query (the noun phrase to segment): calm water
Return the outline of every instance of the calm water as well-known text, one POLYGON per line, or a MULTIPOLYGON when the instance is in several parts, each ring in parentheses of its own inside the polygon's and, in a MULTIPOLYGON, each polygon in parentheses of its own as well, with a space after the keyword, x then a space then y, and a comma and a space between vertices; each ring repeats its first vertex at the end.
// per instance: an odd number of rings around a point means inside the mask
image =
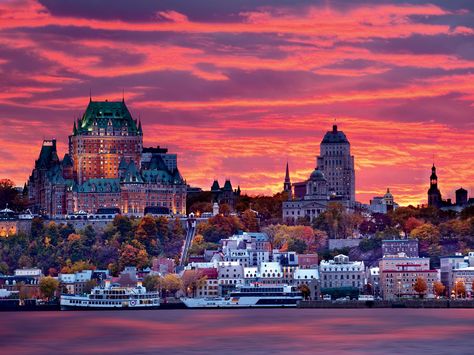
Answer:
POLYGON ((46 312, 0 313, 0 354, 7 354, 178 354, 262 354, 279 353, 308 354, 321 353, 344 354, 354 353, 431 354, 474 354, 474 310, 428 309, 326 309, 246 309, 242 310, 174 310, 128 311, 46 312))

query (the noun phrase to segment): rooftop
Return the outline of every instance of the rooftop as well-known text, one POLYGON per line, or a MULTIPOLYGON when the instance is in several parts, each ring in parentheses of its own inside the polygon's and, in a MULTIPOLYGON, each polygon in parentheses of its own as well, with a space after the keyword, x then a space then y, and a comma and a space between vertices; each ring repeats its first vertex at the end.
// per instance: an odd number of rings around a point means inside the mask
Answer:
POLYGON ((338 125, 333 125, 333 127, 332 131, 328 131, 325 135, 322 141, 323 144, 330 144, 345 143, 349 144, 349 142, 347 138, 343 132, 342 131, 338 131, 337 126, 338 125))

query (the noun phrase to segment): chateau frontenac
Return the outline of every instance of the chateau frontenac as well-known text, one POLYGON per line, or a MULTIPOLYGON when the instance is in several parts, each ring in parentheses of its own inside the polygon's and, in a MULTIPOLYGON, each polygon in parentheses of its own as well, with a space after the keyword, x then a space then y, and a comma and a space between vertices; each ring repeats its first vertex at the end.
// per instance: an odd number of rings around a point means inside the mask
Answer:
POLYGON ((95 101, 91 99, 83 116, 74 122, 72 134, 69 138, 69 152, 60 160, 57 153, 56 140, 44 140, 40 153, 28 182, 28 193, 30 208, 33 213, 40 213, 53 217, 82 211, 94 214, 99 208, 114 208, 125 214, 142 215, 147 207, 157 207, 162 211, 183 215, 186 211, 186 184, 177 167, 177 155, 168 153, 166 148, 143 148, 143 133, 141 123, 133 118, 124 102, 95 101))

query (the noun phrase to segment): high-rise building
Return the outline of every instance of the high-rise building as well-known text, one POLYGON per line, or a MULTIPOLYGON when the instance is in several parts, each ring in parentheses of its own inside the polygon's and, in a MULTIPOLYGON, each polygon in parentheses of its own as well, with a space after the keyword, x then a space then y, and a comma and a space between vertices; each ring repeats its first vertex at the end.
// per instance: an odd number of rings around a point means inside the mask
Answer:
POLYGON ((116 102, 90 100, 84 115, 74 123, 72 134, 69 138, 69 154, 65 155, 62 161, 58 158, 55 140, 44 141, 40 154, 28 182, 29 201, 31 210, 36 213, 41 213, 51 216, 59 216, 80 211, 94 213, 100 208, 118 208, 124 214, 142 215, 147 207, 159 207, 163 210, 179 214, 186 212, 186 184, 177 167, 177 158, 175 154, 168 154, 165 148, 143 148, 143 135, 141 123, 134 119, 125 104, 124 100, 116 102))
POLYGON ((329 202, 336 202, 341 204, 347 208, 352 208, 355 204, 355 181, 354 158, 351 154, 350 148, 350 144, 345 135, 342 131, 338 131, 337 126, 333 125, 332 131, 328 131, 325 135, 320 145, 320 154, 317 158, 317 166, 306 181, 291 184, 289 174, 289 169, 287 163, 284 185, 284 191, 290 192, 288 201, 284 201, 282 207, 282 217, 288 222, 294 221, 303 218, 312 220, 325 211, 329 202))
POLYGON ((343 200, 348 201, 350 206, 355 203, 355 179, 354 158, 351 154, 350 143, 344 133, 338 130, 337 125, 333 125, 332 131, 328 131, 325 135, 320 145, 320 154, 317 158, 317 168, 323 172, 328 184, 329 193, 335 195, 343 200))

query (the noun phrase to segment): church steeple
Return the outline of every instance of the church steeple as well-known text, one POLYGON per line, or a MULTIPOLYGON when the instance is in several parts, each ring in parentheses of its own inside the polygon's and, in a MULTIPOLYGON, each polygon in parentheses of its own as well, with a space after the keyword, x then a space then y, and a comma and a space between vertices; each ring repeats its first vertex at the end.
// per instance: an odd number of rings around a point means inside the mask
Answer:
POLYGON ((287 161, 286 168, 286 173, 284 183, 284 192, 287 192, 288 194, 288 198, 291 199, 292 197, 292 189, 290 177, 289 170, 289 166, 287 161))
POLYGON ((436 168, 434 164, 433 165, 431 170, 430 183, 430 187, 428 191, 428 206, 431 206, 439 208, 442 204, 442 198, 441 193, 438 187, 438 178, 436 172, 436 168))

